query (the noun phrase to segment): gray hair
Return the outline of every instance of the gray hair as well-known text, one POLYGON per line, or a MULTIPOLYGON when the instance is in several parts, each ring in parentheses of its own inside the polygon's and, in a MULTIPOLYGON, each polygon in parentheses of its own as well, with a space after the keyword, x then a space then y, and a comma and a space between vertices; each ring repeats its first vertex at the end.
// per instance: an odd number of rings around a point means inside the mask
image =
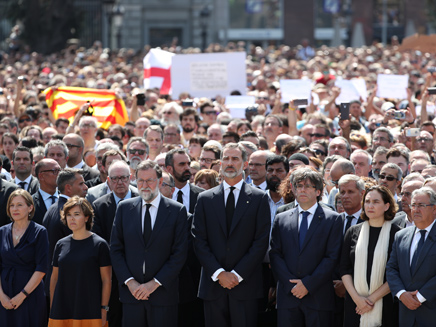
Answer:
POLYGON ((237 143, 240 144, 245 147, 249 149, 249 150, 253 152, 258 151, 258 147, 253 143, 249 141, 241 141, 237 143))
POLYGON ((108 171, 108 175, 110 175, 111 171, 116 168, 125 168, 128 172, 130 176, 130 167, 125 161, 121 160, 114 160, 109 167, 108 171))
POLYGON ((96 153, 97 153, 103 150, 109 151, 110 150, 119 150, 119 147, 113 143, 105 142, 106 143, 101 143, 97 146, 96 153))
POLYGON ((386 148, 381 146, 377 148, 374 153, 373 156, 380 155, 385 155, 387 154, 389 150, 386 148))
MULTIPOLYGON (((333 139, 334 140, 340 140, 344 142, 346 146, 347 151, 350 155, 352 151, 351 146, 347 139, 341 136, 338 136, 333 139)), ((329 146, 330 148, 330 145, 329 146)))
MULTIPOLYGON (((401 169, 397 164, 391 163, 387 163, 380 169, 382 170, 386 168, 391 169, 396 169, 397 171, 397 179, 399 182, 402 178, 403 174, 401 169)), ((380 173, 381 175, 381 172, 380 173)))
POLYGON ((356 188, 361 192, 365 190, 365 184, 364 182, 359 176, 350 174, 346 174, 341 177, 338 182, 339 187, 339 191, 341 186, 350 182, 355 182, 356 188))
POLYGON ((317 202, 321 201, 322 197, 322 193, 324 188, 324 184, 322 175, 319 172, 315 171, 308 167, 297 168, 290 176, 289 179, 290 183, 293 187, 298 183, 299 183, 308 179, 308 180, 314 184, 315 188, 315 189, 320 191, 320 195, 318 196, 317 197, 317 202))
POLYGON ((127 152, 130 148, 131 144, 135 142, 139 142, 145 145, 146 149, 146 153, 148 156, 149 152, 149 145, 147 141, 144 138, 140 137, 131 137, 127 145, 126 150, 127 152))
POLYGON ((343 157, 339 155, 334 155, 326 157, 323 163, 322 170, 322 174, 326 173, 325 172, 326 167, 329 163, 333 163, 340 159, 343 159, 343 157))
POLYGON ((412 181, 420 181, 424 182, 425 180, 423 176, 419 173, 411 173, 405 177, 404 178, 401 185, 402 186, 406 183, 412 181))
POLYGON ((388 135, 388 139, 391 144, 394 140, 393 134, 391 132, 388 128, 384 127, 380 127, 378 128, 373 132, 373 136, 378 132, 383 132, 387 134, 388 135))
POLYGON ((44 156, 45 148, 41 146, 38 146, 34 148, 31 148, 31 151, 34 158, 36 155, 40 155, 44 156))
POLYGON ((91 116, 84 116, 80 119, 79 123, 79 127, 81 127, 86 121, 94 123, 94 127, 97 128, 98 126, 98 122, 96 118, 91 116))
POLYGON ((83 174, 83 170, 79 169, 71 168, 67 168, 65 169, 60 171, 57 177, 56 183, 57 183, 58 188, 61 193, 64 193, 66 184, 67 185, 69 185, 74 183, 76 179, 76 175, 79 174, 83 174))
POLYGON ((160 179, 161 179, 162 175, 162 169, 156 162, 149 160, 145 160, 141 162, 140 162, 137 167, 135 171, 135 178, 137 179, 138 172, 141 170, 147 170, 151 169, 156 171, 157 178, 160 179))
POLYGON ((242 144, 236 143, 227 143, 223 148, 222 150, 220 159, 222 160, 223 158, 224 150, 229 149, 239 149, 241 152, 243 162, 245 162, 248 160, 248 156, 247 152, 245 148, 242 144))
POLYGON ((49 149, 52 147, 59 146, 61 146, 65 155, 65 158, 67 158, 69 153, 69 151, 66 145, 63 141, 59 140, 50 140, 46 145, 44 149, 44 156, 47 157, 49 149))
POLYGON ((357 154, 361 153, 367 156, 368 160, 368 164, 371 165, 372 163, 372 157, 368 151, 362 149, 358 149, 354 151, 353 151, 351 155, 350 156, 350 160, 352 155, 353 157, 353 154, 357 154))
POLYGON ((412 192, 412 198, 417 195, 426 195, 428 196, 430 200, 430 204, 436 205, 436 192, 432 189, 429 187, 423 187, 418 189, 417 189, 412 192))
POLYGON ((173 177, 170 173, 166 172, 164 172, 162 173, 163 177, 164 175, 168 176, 170 181, 170 185, 171 187, 175 187, 175 181, 173 177))

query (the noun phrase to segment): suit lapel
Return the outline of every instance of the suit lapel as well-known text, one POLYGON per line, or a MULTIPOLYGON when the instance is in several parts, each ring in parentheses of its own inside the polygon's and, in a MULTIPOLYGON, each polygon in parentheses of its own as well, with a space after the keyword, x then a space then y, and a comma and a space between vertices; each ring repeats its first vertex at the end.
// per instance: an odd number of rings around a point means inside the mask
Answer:
POLYGON ((141 240, 141 241, 144 246, 145 247, 142 229, 142 198, 138 198, 137 201, 133 202, 132 205, 132 219, 133 217, 137 217, 139 218, 135 218, 132 224, 134 227, 138 236, 141 240))
POLYGON ((239 194, 238 201, 236 204, 234 214, 232 220, 232 225, 230 229, 230 235, 234 229, 237 225, 249 206, 251 202, 251 197, 252 193, 251 188, 249 185, 248 187, 246 183, 243 183, 239 194))
POLYGON ((299 245, 299 233, 298 226, 299 216, 298 209, 296 208, 290 210, 290 226, 292 233, 293 238, 295 243, 296 248, 298 249, 299 245))
POLYGON ((412 227, 414 228, 410 228, 410 230, 405 236, 403 240, 405 246, 407 250, 406 251, 407 255, 405 257, 404 263, 406 264, 408 269, 403 270, 406 271, 409 276, 406 276, 410 278, 411 278, 412 272, 411 273, 410 260, 410 255, 411 247, 416 227, 412 227))
POLYGON ((225 204, 224 195, 224 188, 222 183, 218 187, 214 188, 212 200, 214 211, 218 217, 218 220, 224 234, 227 235, 226 218, 225 204))
POLYGON ((314 214, 310 225, 306 235, 304 241, 301 251, 303 250, 310 240, 321 222, 325 217, 324 211, 323 211, 321 206, 320 206, 318 202, 318 206, 314 214))
POLYGON ((148 245, 152 243, 156 238, 159 233, 160 229, 164 226, 167 219, 171 211, 169 207, 169 204, 163 196, 161 196, 161 198, 158 209, 154 226, 152 230, 151 236, 147 244, 148 245))
POLYGON ((191 184, 189 184, 189 193, 190 191, 189 198, 189 208, 187 208, 189 213, 193 213, 194 211, 195 206, 196 202, 197 198, 196 200, 195 194, 192 190, 191 184))
POLYGON ((434 244, 436 237, 436 229, 434 224, 426 240, 425 241, 421 251, 417 260, 415 270, 416 271, 412 272, 413 276, 418 270, 421 264, 422 264, 426 257, 429 251, 434 244))

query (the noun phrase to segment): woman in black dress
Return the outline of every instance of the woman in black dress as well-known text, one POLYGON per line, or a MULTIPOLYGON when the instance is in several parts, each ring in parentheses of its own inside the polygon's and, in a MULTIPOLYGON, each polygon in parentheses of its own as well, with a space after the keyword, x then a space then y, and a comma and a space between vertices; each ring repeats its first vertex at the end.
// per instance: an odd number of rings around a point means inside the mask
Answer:
POLYGON ((345 299, 344 326, 350 327, 357 326, 398 326, 398 307, 394 305, 392 296, 385 276, 386 264, 391 251, 395 233, 401 228, 391 223, 397 209, 396 204, 391 192, 385 187, 376 185, 366 190, 363 199, 361 219, 365 221, 350 228, 346 233, 341 257, 340 272, 342 279, 347 291, 345 299))
POLYGON ((51 308, 49 324, 50 327, 63 326, 61 327, 73 326, 100 327, 106 325, 108 305, 111 288, 111 269, 109 247, 105 240, 90 231, 92 226, 93 212, 91 205, 86 199, 75 196, 67 201, 61 212, 61 219, 69 228, 74 233, 58 241, 53 254, 53 270, 50 287, 51 308))

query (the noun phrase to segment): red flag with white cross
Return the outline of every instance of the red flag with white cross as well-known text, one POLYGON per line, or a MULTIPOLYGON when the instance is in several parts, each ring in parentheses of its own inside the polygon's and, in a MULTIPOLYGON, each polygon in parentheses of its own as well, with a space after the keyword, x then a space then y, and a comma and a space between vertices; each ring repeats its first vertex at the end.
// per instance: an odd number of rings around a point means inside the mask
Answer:
POLYGON ((160 94, 171 94, 171 67, 172 57, 175 54, 156 48, 152 48, 149 52, 144 58, 143 62, 144 66, 144 89, 155 88, 160 88, 160 94))

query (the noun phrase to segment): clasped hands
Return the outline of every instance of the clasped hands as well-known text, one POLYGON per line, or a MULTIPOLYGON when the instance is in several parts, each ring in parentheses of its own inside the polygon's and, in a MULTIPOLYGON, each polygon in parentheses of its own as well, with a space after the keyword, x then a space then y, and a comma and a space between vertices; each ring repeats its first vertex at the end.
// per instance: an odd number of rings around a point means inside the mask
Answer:
POLYGON ((1 303, 2 306, 7 310, 17 309, 22 303, 26 297, 23 293, 19 292, 16 296, 11 299, 6 295, 5 295, 0 299, 1 303))
POLYGON ((407 291, 402 293, 399 299, 409 310, 415 310, 421 306, 421 303, 417 297, 418 290, 417 290, 413 292, 409 292, 407 291))
POLYGON ((154 279, 149 281, 149 282, 143 284, 139 284, 137 281, 132 279, 127 284, 128 287, 132 295, 138 300, 148 300, 150 295, 160 286, 154 279))
POLYGON ((356 312, 358 315, 362 315, 372 310, 374 306, 374 301, 369 297, 359 296, 358 300, 356 302, 356 312))
POLYGON ((290 282, 296 284, 292 289, 291 292, 293 295, 299 299, 301 299, 308 294, 308 291, 301 280, 299 279, 291 279, 290 282))
POLYGON ((234 274, 230 272, 223 271, 217 276, 219 283, 223 288, 232 289, 239 284, 239 280, 237 276, 234 274))

